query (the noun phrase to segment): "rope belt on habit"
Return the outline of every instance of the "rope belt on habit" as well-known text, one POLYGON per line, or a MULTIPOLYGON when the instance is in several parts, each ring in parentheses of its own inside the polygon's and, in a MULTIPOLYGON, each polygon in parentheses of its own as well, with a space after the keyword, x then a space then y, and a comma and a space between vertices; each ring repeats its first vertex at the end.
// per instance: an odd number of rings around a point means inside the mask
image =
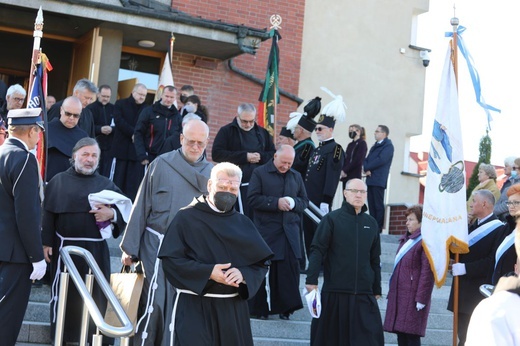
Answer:
MULTIPOLYGON (((176 288, 176 292, 177 292, 172 313, 170 328, 170 334, 171 332, 170 341, 170 345, 173 346, 174 342, 175 324, 175 319, 178 301, 181 294, 182 293, 199 296, 198 294, 190 290, 184 289, 180 289, 176 288)), ((236 293, 226 294, 206 293, 201 297, 214 298, 233 298, 238 296, 238 292, 234 292, 236 293)))
POLYGON ((146 230, 157 237, 159 240, 159 244, 157 250, 157 254, 154 266, 154 271, 152 277, 150 281, 150 286, 148 291, 146 307, 145 311, 143 315, 136 324, 135 331, 138 331, 141 323, 146 316, 145 326, 142 333, 142 346, 144 346, 146 339, 148 335, 147 331, 153 309, 153 304, 155 297, 156 290, 158 286, 157 283, 158 272, 160 263, 160 259, 157 257, 161 248, 162 242, 165 235, 156 231, 149 227, 146 227, 146 230))

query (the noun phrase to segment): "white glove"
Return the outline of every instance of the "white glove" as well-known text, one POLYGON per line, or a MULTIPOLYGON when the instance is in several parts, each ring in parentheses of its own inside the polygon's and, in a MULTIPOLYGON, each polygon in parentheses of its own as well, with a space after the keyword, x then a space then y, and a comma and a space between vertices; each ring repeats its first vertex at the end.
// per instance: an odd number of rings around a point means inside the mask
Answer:
POLYGON ((325 214, 327 214, 329 211, 329 205, 326 203, 320 203, 320 210, 325 214))
POLYGON ((425 306, 425 305, 418 302, 416 304, 417 311, 418 311, 422 310, 425 306))
POLYGON ((30 280, 39 280, 45 275, 47 266, 45 260, 40 260, 42 261, 32 263, 33 267, 33 271, 30 276, 30 280))
POLYGON ((464 263, 454 263, 452 266, 452 272, 453 276, 461 276, 466 274, 466 270, 465 265, 464 263))

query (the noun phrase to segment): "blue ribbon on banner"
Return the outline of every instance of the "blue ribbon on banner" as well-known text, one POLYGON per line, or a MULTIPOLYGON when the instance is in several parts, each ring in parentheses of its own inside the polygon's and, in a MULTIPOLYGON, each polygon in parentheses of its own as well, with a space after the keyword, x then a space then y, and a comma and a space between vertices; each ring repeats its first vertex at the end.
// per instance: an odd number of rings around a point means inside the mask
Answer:
MULTIPOLYGON (((489 110, 501 113, 501 110, 489 105, 485 102, 483 97, 481 93, 480 78, 478 72, 475 67, 473 59, 466 47, 463 39, 461 34, 467 29, 463 26, 458 26, 457 31, 457 45, 459 49, 466 61, 468 66, 469 71, 473 84, 475 92, 476 98, 477 103, 485 110, 487 117, 488 125, 488 129, 491 130, 490 122, 493 120, 489 110)), ((453 32, 446 32, 444 37, 453 37, 453 32)))

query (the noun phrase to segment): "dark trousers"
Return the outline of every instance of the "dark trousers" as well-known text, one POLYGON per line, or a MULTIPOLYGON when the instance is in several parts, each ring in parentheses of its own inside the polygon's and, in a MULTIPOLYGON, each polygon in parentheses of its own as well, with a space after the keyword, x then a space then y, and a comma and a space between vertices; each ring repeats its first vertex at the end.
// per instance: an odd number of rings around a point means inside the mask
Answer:
MULTIPOLYGON (((303 231, 304 239, 305 251, 307 258, 308 260, 310 255, 310 250, 313 238, 316 231, 317 227, 314 223, 309 217, 304 214, 303 217, 303 231)), ((304 257, 303 253, 301 257, 304 257)))
POLYGON ((138 190, 144 175, 145 166, 140 163, 141 162, 136 161, 117 159, 116 164, 113 181, 122 191, 125 195, 133 201, 135 200, 138 190))
POLYGON ((31 263, 18 263, 0 262, 0 344, 8 346, 14 346, 18 337, 22 325, 23 319, 28 303, 31 290, 31 281, 29 278, 33 269, 31 263))
POLYGON ((459 340, 458 346, 464 346, 466 341, 467 333, 468 328, 471 316, 471 314, 459 313, 458 314, 458 328, 457 332, 459 340))
POLYGON ((367 196, 369 208, 369 214, 377 221, 380 231, 382 230, 384 223, 384 200, 385 188, 377 186, 368 186, 368 196, 367 196))
POLYGON ((397 333, 398 345, 401 346, 419 346, 421 345, 420 336, 418 335, 401 333, 397 333))

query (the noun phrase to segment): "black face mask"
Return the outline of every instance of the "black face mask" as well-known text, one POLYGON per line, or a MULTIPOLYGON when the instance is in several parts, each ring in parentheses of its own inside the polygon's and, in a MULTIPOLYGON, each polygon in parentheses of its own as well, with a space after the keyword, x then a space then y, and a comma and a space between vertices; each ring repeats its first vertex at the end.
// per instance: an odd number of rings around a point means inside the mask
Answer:
POLYGON ((356 137, 357 133, 355 131, 351 131, 350 133, 349 131, 349 136, 352 140, 353 139, 356 137))
POLYGON ((188 97, 187 96, 182 95, 180 96, 180 100, 184 105, 186 102, 188 97))
POLYGON ((234 206, 236 202, 237 198, 237 196, 236 195, 229 192, 220 192, 220 191, 215 193, 214 198, 213 196, 215 206, 221 211, 225 212, 229 212, 234 206))

